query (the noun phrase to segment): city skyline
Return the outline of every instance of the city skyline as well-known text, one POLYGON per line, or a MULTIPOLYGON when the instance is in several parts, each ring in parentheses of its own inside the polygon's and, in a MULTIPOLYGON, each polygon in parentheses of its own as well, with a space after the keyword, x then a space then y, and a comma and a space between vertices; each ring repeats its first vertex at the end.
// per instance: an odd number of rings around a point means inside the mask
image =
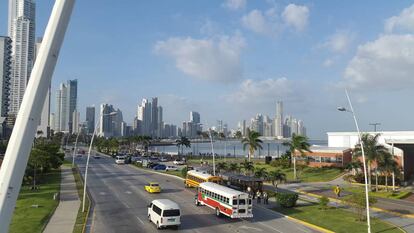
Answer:
MULTIPOLYGON (((214 125, 218 118, 228 123, 230 128, 236 127, 238 119, 246 119, 256 112, 271 116, 274 109, 267 109, 268 105, 278 99, 283 100, 288 107, 287 111, 306 122, 310 138, 326 138, 325 131, 347 131, 355 129, 351 120, 336 111, 336 107, 347 103, 342 86, 348 86, 360 120, 362 130, 371 130, 370 122, 382 122, 380 129, 387 130, 413 129, 410 118, 409 100, 413 97, 409 89, 412 83, 410 78, 396 71, 393 65, 399 61, 410 72, 410 60, 402 54, 413 47, 411 28, 404 24, 405 17, 413 12, 410 1, 388 2, 375 2, 376 7, 372 8, 373 1, 361 2, 357 7, 352 5, 304 1, 279 3, 248 1, 240 8, 233 9, 223 6, 224 1, 191 2, 160 4, 156 2, 134 2, 120 15, 130 15, 130 20, 97 21, 93 19, 119 14, 119 8, 113 7, 113 3, 103 4, 103 12, 89 12, 95 3, 91 1, 77 4, 71 24, 53 80, 52 90, 57 89, 60 82, 74 77, 83 81, 79 91, 79 110, 83 119, 86 106, 112 103, 122 109, 126 123, 132 121, 137 111, 130 107, 139 99, 149 96, 157 96, 163 100, 164 114, 169 116, 169 121, 179 125, 182 119, 186 119, 189 111, 198 110, 209 125, 214 125), (292 21, 284 16, 288 9, 305 9, 297 14, 298 21, 292 21), (393 115, 382 106, 391 106, 400 113, 400 121, 393 120, 393 115), (217 58, 217 64, 198 55, 203 52, 217 58), (385 54, 390 51, 397 56, 391 57, 383 56, 383 60, 375 59, 374 54, 385 54), (189 57, 195 61, 194 71, 185 65, 189 57), (129 37, 124 36, 125 28, 132 28, 129 37), (394 41, 402 41, 397 48, 389 45, 394 41), (368 57, 367 64, 360 64, 364 55, 368 57), (145 17, 150 21, 139 21, 139 17, 145 17), (114 40, 118 41, 116 50, 112 45, 114 40), (160 9, 157 11, 147 11, 143 9, 160 9), (189 46, 197 50, 185 50, 189 46), (380 70, 388 66, 391 70, 380 70), (370 14, 366 14, 366 9, 370 9, 370 14), (246 105, 252 110, 246 111, 246 105), (352 13, 353 18, 346 17, 352 13), (86 25, 80 22, 91 22, 86 25), (102 39, 97 42, 96 36, 102 39)), ((36 2, 36 34, 41 37, 52 6, 52 1, 36 2)), ((7 35, 8 2, 2 1, 0 5, 0 35, 7 35)))

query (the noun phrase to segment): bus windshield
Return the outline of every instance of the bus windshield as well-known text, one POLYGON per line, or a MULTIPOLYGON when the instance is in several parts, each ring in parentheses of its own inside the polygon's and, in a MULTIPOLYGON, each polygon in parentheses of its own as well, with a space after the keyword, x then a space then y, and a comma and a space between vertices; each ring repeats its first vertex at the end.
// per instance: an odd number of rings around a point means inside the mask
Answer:
POLYGON ((233 205, 239 205, 237 204, 241 205, 245 205, 246 204, 246 200, 244 199, 236 200, 238 199, 233 199, 233 205), (239 204, 238 202, 239 200, 239 204))

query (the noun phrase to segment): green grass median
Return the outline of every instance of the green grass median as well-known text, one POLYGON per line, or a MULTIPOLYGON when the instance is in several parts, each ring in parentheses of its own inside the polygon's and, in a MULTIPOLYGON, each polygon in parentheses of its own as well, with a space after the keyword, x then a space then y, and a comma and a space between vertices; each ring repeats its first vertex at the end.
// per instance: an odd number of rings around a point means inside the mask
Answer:
POLYGON ((12 233, 33 233, 42 232, 57 206, 60 200, 53 200, 54 194, 60 192, 60 186, 61 176, 60 169, 57 169, 43 175, 42 179, 38 186, 39 190, 30 190, 31 186, 23 185, 20 191, 9 232, 12 233), (34 205, 38 205, 37 209, 34 205))
MULTIPOLYGON (((292 208, 284 208, 278 207, 273 210, 300 220, 313 224, 338 233, 365 233, 367 230, 367 226, 366 222, 358 221, 356 214, 350 211, 340 208, 331 207, 325 210, 320 209, 318 205, 313 203, 308 204, 299 206, 292 208)), ((372 231, 374 233, 399 233, 403 232, 398 228, 392 225, 378 219, 372 217, 371 221, 372 231)))

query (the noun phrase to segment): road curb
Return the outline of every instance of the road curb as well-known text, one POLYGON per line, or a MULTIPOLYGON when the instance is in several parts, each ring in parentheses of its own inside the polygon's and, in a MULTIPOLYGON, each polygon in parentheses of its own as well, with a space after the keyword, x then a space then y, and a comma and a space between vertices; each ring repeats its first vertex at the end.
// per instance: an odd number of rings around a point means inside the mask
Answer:
POLYGON ((131 164, 128 164, 128 166, 132 167, 138 170, 141 170, 146 171, 151 173, 156 174, 162 175, 174 178, 184 181, 185 180, 184 178, 169 174, 165 173, 158 172, 143 168, 138 167, 131 164))
MULTIPOLYGON (((400 217, 407 218, 413 218, 414 220, 414 214, 403 214, 393 211, 383 209, 376 207, 370 207, 370 209, 380 212, 388 213, 389 214, 400 217)), ((296 191, 301 194, 306 195, 313 197, 319 198, 323 196, 320 195, 311 193, 301 190, 296 191)), ((343 204, 347 204, 345 201, 336 199, 335 198, 327 197, 330 201, 343 204)))

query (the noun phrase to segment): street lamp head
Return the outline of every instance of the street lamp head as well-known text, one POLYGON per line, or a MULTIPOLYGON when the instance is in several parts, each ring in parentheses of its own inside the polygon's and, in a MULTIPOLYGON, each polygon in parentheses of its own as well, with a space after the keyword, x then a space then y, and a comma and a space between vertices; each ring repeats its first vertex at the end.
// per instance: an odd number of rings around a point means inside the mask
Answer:
POLYGON ((348 110, 344 107, 338 107, 337 110, 342 112, 346 112, 348 110))

